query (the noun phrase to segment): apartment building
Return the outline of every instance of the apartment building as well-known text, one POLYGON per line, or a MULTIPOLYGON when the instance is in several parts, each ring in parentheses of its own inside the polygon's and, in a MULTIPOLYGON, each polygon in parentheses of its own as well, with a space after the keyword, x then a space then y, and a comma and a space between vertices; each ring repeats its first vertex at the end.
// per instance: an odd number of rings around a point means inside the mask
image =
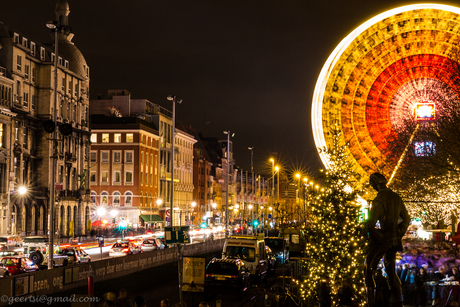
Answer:
MULTIPOLYGON (((53 44, 35 41, 16 29, 0 23, 0 191, 0 234, 36 235, 48 233, 50 210, 50 188, 54 185, 56 196, 54 228, 58 236, 74 236, 88 234, 87 222, 89 218, 90 208, 89 197, 85 196, 88 186, 85 177, 89 147, 88 109, 89 105, 89 70, 84 57, 72 41, 74 35, 69 26, 69 6, 66 1, 59 1, 54 10, 61 30, 57 35, 58 47, 57 56, 53 44), (58 128, 64 123, 71 127, 65 135, 58 131, 55 142, 50 141, 52 135, 43 131, 43 123, 47 120, 52 120, 58 128), (56 159, 56 181, 52 182, 53 167, 50 160, 53 155, 56 159), (54 64, 56 57, 58 62, 57 73, 57 83, 54 82, 54 64), (53 103, 55 90, 57 95, 57 106, 53 103), (20 195, 19 191, 22 186, 26 194, 20 195), (56 118, 52 117, 56 110, 56 118)), ((45 24, 39 25, 46 32, 45 24)))
POLYGON ((159 152, 160 138, 155 125, 136 117, 123 117, 100 115, 91 115, 91 124, 90 181, 92 213, 92 221, 98 225, 102 223, 108 225, 117 226, 120 221, 125 221, 133 228, 144 227, 149 228, 158 226, 163 223, 163 219, 159 215, 159 152))

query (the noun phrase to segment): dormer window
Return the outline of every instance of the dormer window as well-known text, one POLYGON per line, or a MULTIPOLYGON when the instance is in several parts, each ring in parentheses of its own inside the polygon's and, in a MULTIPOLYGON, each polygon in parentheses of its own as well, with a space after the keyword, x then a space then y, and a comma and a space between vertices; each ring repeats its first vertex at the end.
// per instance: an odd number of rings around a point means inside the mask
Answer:
POLYGON ((63 58, 59 57, 58 62, 58 64, 62 66, 63 64, 62 63, 62 59, 63 58))
POLYGON ((53 53, 51 53, 51 61, 54 62, 55 60, 55 54, 53 53))
POLYGON ((23 37, 22 40, 22 45, 27 48, 28 46, 27 47, 28 43, 28 39, 23 37))
POLYGON ((40 58, 43 62, 45 59, 45 49, 42 47, 40 47, 40 58))
POLYGON ((66 60, 65 59, 64 66, 65 68, 69 69, 69 62, 66 60))
POLYGON ((30 50, 31 50, 30 52, 32 56, 35 56, 36 48, 36 46, 34 42, 31 42, 30 45, 30 50))
POLYGON ((14 43, 19 43, 19 34, 18 33, 14 33, 14 39, 13 37, 14 43))

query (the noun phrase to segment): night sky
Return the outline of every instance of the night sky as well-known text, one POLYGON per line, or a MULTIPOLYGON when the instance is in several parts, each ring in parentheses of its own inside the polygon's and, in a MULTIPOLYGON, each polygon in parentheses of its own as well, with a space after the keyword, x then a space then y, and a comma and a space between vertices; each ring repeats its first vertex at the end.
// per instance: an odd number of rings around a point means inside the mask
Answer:
MULTIPOLYGON (((165 98, 172 94, 183 100, 182 105, 176 105, 176 121, 188 125, 207 136, 225 138, 224 130, 235 132, 234 142, 236 164, 250 171, 251 152, 246 148, 254 146, 254 167, 256 173, 269 173, 271 165, 268 159, 274 152, 279 154, 285 170, 299 169, 308 174, 315 173, 321 165, 313 140, 310 117, 311 102, 317 78, 327 58, 341 40, 363 22, 394 7, 423 2, 383 0, 331 0, 226 1, 124 0, 67 0, 70 7, 69 23, 75 36, 73 41, 83 54, 90 68, 90 93, 93 100, 100 94, 106 95, 109 89, 128 89, 135 99, 145 98, 171 110, 171 104, 165 98)), ((0 21, 20 31, 29 39, 44 42, 52 41, 46 22, 54 19, 55 0, 1 0, 0 5, 0 21)), ((432 3, 457 5, 451 2, 428 1, 432 3)))

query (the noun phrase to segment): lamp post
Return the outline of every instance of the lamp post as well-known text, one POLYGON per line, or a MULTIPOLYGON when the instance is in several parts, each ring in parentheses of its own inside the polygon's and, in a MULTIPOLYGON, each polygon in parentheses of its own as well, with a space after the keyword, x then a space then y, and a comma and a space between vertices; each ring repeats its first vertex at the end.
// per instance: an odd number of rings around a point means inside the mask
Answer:
POLYGON ((296 173, 296 175, 295 175, 298 180, 296 197, 296 201, 298 206, 298 220, 300 226, 301 215, 301 211, 300 194, 300 177, 301 177, 300 173, 296 173))
MULTIPOLYGON (((272 205, 274 209, 275 197, 275 184, 274 186, 275 169, 274 162, 275 162, 273 158, 270 158, 270 160, 272 163, 272 205)), ((275 221, 274 210, 273 212, 273 221, 275 221)), ((271 212, 271 209, 270 210, 271 212)))
POLYGON ((57 91, 58 69, 58 32, 60 32, 65 28, 57 21, 50 21, 45 25, 54 32, 55 57, 54 60, 54 84, 53 89, 54 93, 53 108, 52 120, 54 121, 55 126, 52 133, 52 137, 51 141, 53 154, 51 156, 51 161, 50 165, 52 169, 51 170, 50 190, 49 223, 49 244, 50 248, 48 265, 48 269, 52 269, 53 267, 54 234, 54 222, 55 192, 56 170, 57 156, 56 158, 57 138, 56 126, 57 110, 57 91))
POLYGON ((170 195, 171 193, 170 204, 170 226, 173 226, 173 210, 174 188, 174 170, 175 148, 175 106, 176 102, 181 105, 182 101, 183 100, 178 100, 176 96, 172 95, 171 95, 167 97, 167 100, 172 101, 173 105, 172 112, 172 147, 171 168, 171 190, 170 195))
MULTIPOLYGON (((280 189, 279 176, 280 170, 279 166, 276 166, 275 169, 277 173, 277 199, 278 209, 280 209, 279 197, 280 193, 280 189)), ((284 214, 283 216, 283 223, 284 221, 284 214)))
POLYGON ((229 193, 229 181, 230 161, 230 134, 232 137, 235 135, 233 132, 232 136, 230 130, 228 130, 223 132, 223 133, 227 135, 227 164, 226 193, 226 201, 225 218, 226 222, 225 231, 225 238, 229 237, 228 236, 228 213, 229 193))
MULTIPOLYGON (((253 157, 254 147, 252 146, 247 148, 251 151, 251 191, 252 195, 250 196, 254 195, 254 176, 253 161, 253 157)), ((251 197, 252 203, 254 203, 254 199, 255 198, 251 197)), ((251 217, 251 221, 253 219, 252 215, 251 217)))

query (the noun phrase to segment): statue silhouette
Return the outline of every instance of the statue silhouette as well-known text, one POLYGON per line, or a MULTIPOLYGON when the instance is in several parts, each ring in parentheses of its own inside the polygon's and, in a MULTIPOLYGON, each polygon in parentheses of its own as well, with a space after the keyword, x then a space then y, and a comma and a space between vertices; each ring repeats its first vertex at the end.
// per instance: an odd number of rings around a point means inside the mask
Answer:
POLYGON ((380 258, 384 257, 385 270, 387 274, 393 302, 392 306, 403 307, 402 296, 401 282, 396 273, 395 263, 397 251, 402 251, 402 245, 401 240, 409 225, 410 219, 408 212, 400 196, 387 187, 387 180, 381 173, 375 173, 370 176, 369 183, 378 193, 372 204, 367 223, 367 229, 370 239, 369 250, 365 260, 364 271, 367 301, 368 307, 375 307, 375 275, 380 258), (377 228, 377 222, 381 227, 377 228))

